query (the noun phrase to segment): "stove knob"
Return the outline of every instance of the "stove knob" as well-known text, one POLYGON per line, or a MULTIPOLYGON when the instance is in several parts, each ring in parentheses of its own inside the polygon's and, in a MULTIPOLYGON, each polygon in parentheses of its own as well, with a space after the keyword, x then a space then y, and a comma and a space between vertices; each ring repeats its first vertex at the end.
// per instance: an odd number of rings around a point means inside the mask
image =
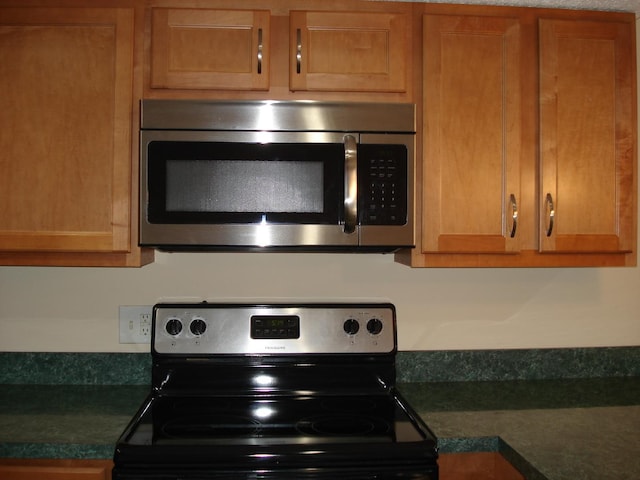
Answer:
POLYGON ((190 325, 190 329, 193 334, 197 336, 201 336, 206 331, 207 325, 205 321, 199 318, 195 318, 197 319, 193 319, 190 325))
POLYGON ((368 332, 374 335, 378 335, 382 330, 383 329, 383 325, 381 321, 377 318, 373 318, 369 320, 367 324, 367 328, 368 332))
POLYGON ((165 327, 165 328, 168 334, 175 336, 179 334, 182 330, 182 323, 179 319, 173 318, 169 320, 168 321, 165 327))
POLYGON ((344 323, 343 327, 345 332, 350 335, 354 335, 358 333, 359 329, 359 322, 352 318, 348 318, 344 323))

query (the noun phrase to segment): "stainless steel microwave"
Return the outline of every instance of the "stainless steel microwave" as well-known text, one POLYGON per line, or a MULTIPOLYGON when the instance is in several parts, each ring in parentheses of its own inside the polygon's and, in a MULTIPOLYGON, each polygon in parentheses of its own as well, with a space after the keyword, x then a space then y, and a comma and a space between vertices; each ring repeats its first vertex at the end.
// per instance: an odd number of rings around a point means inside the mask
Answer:
POLYGON ((233 101, 143 100, 141 107, 140 204, 140 245, 169 250, 299 250, 389 251, 414 245, 415 106, 411 104, 335 103, 304 101, 233 101))

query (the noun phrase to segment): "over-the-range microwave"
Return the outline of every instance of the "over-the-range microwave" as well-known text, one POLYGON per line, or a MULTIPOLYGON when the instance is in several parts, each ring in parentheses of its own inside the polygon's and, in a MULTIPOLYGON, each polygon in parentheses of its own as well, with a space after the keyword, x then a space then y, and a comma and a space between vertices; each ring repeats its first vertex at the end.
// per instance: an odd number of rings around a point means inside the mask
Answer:
POLYGON ((140 245, 173 251, 187 250, 390 251, 414 245, 415 106, 411 104, 335 103, 308 101, 233 101, 143 100, 141 108, 140 203, 140 245))

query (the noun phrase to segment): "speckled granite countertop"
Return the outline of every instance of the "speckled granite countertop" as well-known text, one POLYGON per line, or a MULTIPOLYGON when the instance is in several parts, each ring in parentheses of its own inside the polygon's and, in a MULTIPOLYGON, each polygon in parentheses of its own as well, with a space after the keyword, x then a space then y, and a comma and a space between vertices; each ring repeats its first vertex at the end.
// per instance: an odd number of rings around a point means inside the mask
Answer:
MULTIPOLYGON (((439 437, 441 452, 482 451, 499 451, 527 476, 528 480, 560 480, 593 479, 638 480, 640 473, 640 377, 538 381, 404 383, 400 385, 401 392, 439 437)), ((0 385, 0 457, 29 458, 108 458, 112 456, 115 442, 148 393, 148 387, 143 385, 0 385)))
POLYGON ((99 386, 91 385, 0 385, 0 458, 92 458, 105 459, 113 456, 116 441, 149 392, 149 386, 133 385, 122 386, 112 385, 99 386))
MULTIPOLYGON (((640 480, 640 347, 604 347, 597 348, 465 351, 398 352, 397 363, 399 389, 438 437, 441 452, 499 451, 531 480, 640 480)), ((111 458, 118 438, 149 392, 150 358, 149 354, 0 352, 0 458, 111 458)))
POLYGON ((417 383, 400 385, 402 393, 439 438, 440 452, 481 451, 499 451, 530 480, 636 480, 640 479, 640 377, 621 378, 577 379, 493 382, 417 383))

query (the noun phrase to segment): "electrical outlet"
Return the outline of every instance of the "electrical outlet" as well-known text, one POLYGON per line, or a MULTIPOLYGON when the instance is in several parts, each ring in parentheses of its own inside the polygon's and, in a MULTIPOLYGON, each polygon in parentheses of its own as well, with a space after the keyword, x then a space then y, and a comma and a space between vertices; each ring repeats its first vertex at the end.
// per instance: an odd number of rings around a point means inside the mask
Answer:
POLYGON ((150 343, 152 320, 152 306, 119 306, 119 342, 122 344, 132 344, 130 343, 141 344, 150 343))

